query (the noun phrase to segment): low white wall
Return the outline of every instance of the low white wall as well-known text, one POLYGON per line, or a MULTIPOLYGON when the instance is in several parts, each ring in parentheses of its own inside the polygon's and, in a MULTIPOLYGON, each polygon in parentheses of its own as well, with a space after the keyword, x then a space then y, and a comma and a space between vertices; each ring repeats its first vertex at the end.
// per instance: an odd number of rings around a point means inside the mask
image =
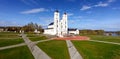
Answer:
POLYGON ((52 29, 45 29, 44 32, 44 34, 55 35, 54 30, 52 29))
POLYGON ((48 28, 54 28, 54 25, 49 25, 48 28))
POLYGON ((79 30, 75 30, 77 31, 68 31, 69 34, 79 34, 79 30))

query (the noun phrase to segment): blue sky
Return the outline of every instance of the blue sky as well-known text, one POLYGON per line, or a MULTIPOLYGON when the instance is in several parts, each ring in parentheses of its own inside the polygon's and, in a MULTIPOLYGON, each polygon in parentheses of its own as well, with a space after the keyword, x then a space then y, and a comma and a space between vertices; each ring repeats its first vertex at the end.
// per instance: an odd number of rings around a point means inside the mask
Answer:
POLYGON ((94 29, 92 30, 99 29, 103 29, 107 31, 116 31, 120 30, 120 0, 0 0, 0 26, 22 26, 30 22, 33 22, 39 24, 43 26, 46 26, 53 21, 53 14, 56 9, 58 9, 61 15, 61 17, 64 12, 67 12, 68 16, 68 20, 69 28, 87 29, 94 29))

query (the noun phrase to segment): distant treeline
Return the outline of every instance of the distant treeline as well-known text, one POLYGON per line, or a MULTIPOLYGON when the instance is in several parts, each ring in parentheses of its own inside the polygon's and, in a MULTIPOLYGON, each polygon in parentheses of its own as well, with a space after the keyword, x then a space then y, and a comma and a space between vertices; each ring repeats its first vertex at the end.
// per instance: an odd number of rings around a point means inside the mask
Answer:
POLYGON ((79 33, 82 35, 104 35, 104 32, 106 31, 102 30, 79 30, 79 33))
MULTIPOLYGON (((0 27, 0 32, 3 31, 13 31, 18 32, 22 31, 27 32, 33 32, 37 29, 38 32, 39 30, 42 34, 44 31, 44 30, 41 25, 39 25, 35 23, 31 23, 33 22, 29 23, 26 25, 19 27, 21 26, 12 26, 4 27, 0 27)), ((85 29, 83 30, 79 30, 79 34, 82 35, 103 35, 107 32, 106 31, 102 30, 93 30, 85 29)), ((112 34, 110 33, 117 33, 115 34, 120 35, 120 31, 110 31, 106 33, 112 34)))
POLYGON ((106 35, 106 34, 110 35, 115 34, 120 35, 120 31, 110 31, 98 30, 90 30, 84 29, 86 30, 79 30, 80 35, 106 35))
POLYGON ((11 31, 18 32, 22 31, 27 32, 34 32, 37 28, 38 31, 43 32, 43 28, 41 27, 42 26, 35 23, 31 23, 33 22, 27 24, 27 25, 19 27, 20 26, 10 26, 4 27, 0 27, 0 29, 3 29, 0 31, 11 31))
POLYGON ((22 27, 16 26, 8 26, 6 27, 0 27, 1 31, 0 29, 0 33, 2 31, 14 31, 19 32, 20 31, 22 27))
POLYGON ((115 32, 119 35, 120 35, 120 31, 115 32))
POLYGON ((26 25, 22 27, 22 31, 23 30, 26 32, 32 32, 36 29, 41 32, 43 32, 43 28, 41 27, 42 26, 35 23, 31 23, 33 22, 29 23, 26 25))

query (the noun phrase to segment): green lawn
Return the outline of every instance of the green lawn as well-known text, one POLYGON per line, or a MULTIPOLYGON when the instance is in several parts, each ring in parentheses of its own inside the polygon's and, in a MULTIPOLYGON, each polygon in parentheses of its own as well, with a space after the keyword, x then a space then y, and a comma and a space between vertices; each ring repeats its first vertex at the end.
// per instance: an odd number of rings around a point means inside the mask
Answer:
POLYGON ((15 39, 0 39, 1 40, 0 43, 0 47, 12 45, 17 44, 24 42, 22 38, 17 38, 15 39))
POLYGON ((32 55, 27 46, 21 46, 23 47, 18 47, 4 50, 0 50, 0 59, 34 59, 33 55, 32 55))
POLYGON ((0 34, 17 34, 19 33, 11 32, 0 32, 0 34))
POLYGON ((3 38, 13 38, 20 37, 18 35, 20 34, 13 32, 0 32, 0 39, 3 38))
POLYGON ((0 47, 11 45, 12 45, 24 42, 22 38, 18 36, 20 35, 18 33, 10 32, 0 32, 0 47))
POLYGON ((38 37, 40 35, 32 34, 27 34, 27 37, 38 37))
POLYGON ((48 38, 45 36, 34 34, 27 34, 27 36, 31 41, 35 41, 44 40, 48 38))
MULTIPOLYGON (((83 57, 85 59, 120 59, 120 45, 110 44, 96 42, 86 41, 72 41, 75 46, 80 53, 83 57)), ((45 52, 53 59, 70 59, 67 46, 65 41, 63 40, 53 40, 51 41, 41 42, 37 44, 41 49, 45 52)), ((28 46, 21 46, 23 47, 18 47, 4 50, 0 50, 0 59, 34 59, 32 55, 27 47, 28 46)), ((18 36, 18 33, 8 32, 0 32, 0 47, 16 44, 24 42, 22 38, 18 36)), ((97 35, 86 35, 92 39, 90 40, 96 40, 105 41, 116 42, 120 43, 120 37, 107 36, 97 35)), ((42 35, 31 34, 27 34, 27 37, 32 41, 36 41, 41 40, 48 39, 48 38, 42 35)))
POLYGON ((85 41, 72 41, 75 46, 80 53, 83 57, 85 59, 120 59, 120 45, 108 44, 95 42, 85 41))
POLYGON ((70 59, 69 56, 67 46, 65 41, 54 40, 52 41, 42 42, 37 44, 39 47, 51 57, 53 58, 51 59, 70 59))
POLYGON ((86 35, 92 39, 90 40, 97 40, 104 41, 115 42, 120 43, 120 36, 109 36, 97 35, 86 35))

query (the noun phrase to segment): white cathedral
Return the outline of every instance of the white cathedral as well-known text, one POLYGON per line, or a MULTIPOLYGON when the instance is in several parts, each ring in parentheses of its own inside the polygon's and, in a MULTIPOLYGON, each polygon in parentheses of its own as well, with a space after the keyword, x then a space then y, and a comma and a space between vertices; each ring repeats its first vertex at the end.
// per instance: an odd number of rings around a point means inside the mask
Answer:
POLYGON ((58 10, 57 9, 54 13, 54 22, 50 23, 47 28, 47 29, 44 30, 44 34, 56 35, 60 37, 64 37, 63 36, 68 34, 72 32, 72 33, 77 34, 80 32, 76 29, 73 30, 71 29, 72 30, 68 29, 68 20, 67 15, 68 14, 64 13, 61 20, 60 19, 60 15, 58 10))

